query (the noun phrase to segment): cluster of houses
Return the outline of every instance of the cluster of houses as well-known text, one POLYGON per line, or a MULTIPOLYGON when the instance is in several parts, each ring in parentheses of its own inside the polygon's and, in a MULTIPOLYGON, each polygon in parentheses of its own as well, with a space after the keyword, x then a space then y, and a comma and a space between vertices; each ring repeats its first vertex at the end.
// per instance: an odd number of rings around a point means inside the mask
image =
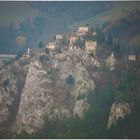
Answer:
POLYGON ((96 36, 96 32, 93 32, 91 28, 87 25, 84 26, 81 26, 74 32, 66 36, 62 35, 56 35, 54 39, 54 42, 47 44, 46 47, 47 48, 52 51, 57 49, 61 47, 61 48, 65 49, 69 49, 71 51, 80 49, 80 48, 76 42, 79 40, 82 42, 84 42, 83 47, 83 49, 84 47, 87 54, 92 53, 96 54, 97 46, 97 41, 89 40, 90 39, 86 40, 87 35, 88 36, 96 36), (67 45, 64 45, 63 47, 62 43, 64 40, 67 41, 67 45))
MULTIPOLYGON (((97 51, 97 42, 96 40, 92 40, 85 38, 88 36, 96 37, 96 33, 92 28, 87 25, 83 25, 85 26, 81 26, 75 31, 66 36, 62 35, 56 35, 54 39, 54 42, 47 44, 46 47, 47 48, 52 51, 57 49, 58 48, 68 49, 71 51, 80 49, 80 47, 75 43, 79 40, 77 39, 80 39, 80 41, 84 41, 83 47, 85 50, 87 55, 91 54, 91 53, 95 55, 97 51), (68 43, 67 46, 63 46, 62 43, 64 41, 64 37, 66 41, 67 40, 68 43)), ((132 62, 137 60, 137 58, 136 54, 129 53, 127 56, 127 60, 132 62)))
MULTIPOLYGON (((87 25, 84 26, 81 26, 75 31, 67 35, 60 35, 62 34, 55 35, 54 40, 53 42, 47 44, 46 47, 47 48, 51 51, 49 52, 56 52, 56 50, 60 50, 62 51, 66 49, 67 50, 73 51, 77 50, 81 49, 80 48, 76 42, 79 40, 84 43, 82 44, 85 51, 87 55, 92 54, 96 55, 97 51, 97 42, 95 38, 95 40, 91 39, 91 37, 95 37, 96 39, 96 33, 92 28, 87 25), (86 38, 88 37, 90 36, 90 38, 86 38), (67 43, 64 43, 65 42, 67 43)), ((129 53, 127 56, 127 60, 132 62, 137 60, 137 58, 136 54, 132 53, 129 53)), ((31 50, 28 48, 27 54, 29 55, 31 54, 31 50)), ((114 55, 113 52, 111 55, 113 59, 114 55)))

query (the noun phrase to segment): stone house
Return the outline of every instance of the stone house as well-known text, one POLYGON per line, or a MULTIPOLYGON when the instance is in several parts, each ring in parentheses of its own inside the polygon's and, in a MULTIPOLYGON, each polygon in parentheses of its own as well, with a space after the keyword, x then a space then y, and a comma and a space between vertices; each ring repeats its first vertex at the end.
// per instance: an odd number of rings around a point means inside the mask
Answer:
POLYGON ((69 44, 72 45, 78 40, 78 37, 75 35, 71 35, 69 38, 69 44))
POLYGON ((86 35, 89 31, 89 26, 85 25, 87 26, 80 26, 78 30, 79 35, 86 35))
POLYGON ((56 43, 52 42, 53 43, 50 43, 46 46, 48 49, 53 50, 57 48, 58 47, 56 43))
POLYGON ((76 32, 74 33, 78 36, 84 36, 84 37, 88 35, 92 35, 95 36, 96 34, 96 32, 93 32, 93 28, 88 26, 89 25, 84 25, 86 26, 80 26, 76 32))
POLYGON ((136 61, 136 55, 128 55, 128 60, 131 61, 136 61))
POLYGON ((60 35, 56 35, 55 37, 55 41, 62 41, 64 37, 65 36, 58 34, 60 35))
POLYGON ((97 42, 95 41, 85 41, 85 46, 86 54, 90 54, 91 53, 96 54, 97 50, 97 42))

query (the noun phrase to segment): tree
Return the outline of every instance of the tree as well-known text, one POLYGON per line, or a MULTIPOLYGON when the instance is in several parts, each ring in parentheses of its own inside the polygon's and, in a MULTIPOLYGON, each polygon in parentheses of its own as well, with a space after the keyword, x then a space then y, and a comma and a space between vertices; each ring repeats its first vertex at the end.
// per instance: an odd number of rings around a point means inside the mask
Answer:
POLYGON ((75 43, 75 45, 76 45, 80 48, 84 48, 84 40, 82 41, 79 37, 78 39, 75 43))
POLYGON ((105 38, 104 34, 100 28, 98 28, 96 29, 97 37, 97 42, 99 45, 103 45, 105 40, 105 38))
POLYGON ((68 41, 65 35, 62 41, 63 45, 68 45, 68 41))
POLYGON ((136 9, 135 13, 137 14, 135 15, 140 15, 140 10, 138 9, 136 9))
POLYGON ((48 54, 49 53, 49 49, 47 48, 45 48, 45 52, 48 54))
POLYGON ((108 44, 111 48, 113 44, 113 38, 111 34, 112 33, 109 33, 108 38, 108 44))
POLYGON ((75 83, 74 80, 73 76, 71 75, 69 75, 66 80, 66 83, 69 85, 73 85, 75 83))
POLYGON ((120 44, 117 42, 118 43, 114 43, 113 48, 113 50, 115 54, 117 57, 117 58, 121 58, 122 57, 122 53, 120 44))
POLYGON ((22 57, 24 53, 24 51, 22 50, 18 52, 16 56, 16 60, 22 57))
POLYGON ((19 47, 24 47, 26 43, 26 37, 24 36, 20 36, 22 35, 16 37, 16 42, 19 47))
POLYGON ((40 41, 38 45, 39 48, 44 48, 45 47, 42 41, 40 41))

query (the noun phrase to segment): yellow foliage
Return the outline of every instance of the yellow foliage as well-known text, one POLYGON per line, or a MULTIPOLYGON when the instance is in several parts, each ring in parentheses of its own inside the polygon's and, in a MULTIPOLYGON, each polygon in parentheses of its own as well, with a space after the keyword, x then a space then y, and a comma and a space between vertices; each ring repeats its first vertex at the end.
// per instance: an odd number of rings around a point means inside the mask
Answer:
POLYGON ((19 47, 24 47, 26 43, 26 37, 21 35, 16 37, 16 42, 19 47))

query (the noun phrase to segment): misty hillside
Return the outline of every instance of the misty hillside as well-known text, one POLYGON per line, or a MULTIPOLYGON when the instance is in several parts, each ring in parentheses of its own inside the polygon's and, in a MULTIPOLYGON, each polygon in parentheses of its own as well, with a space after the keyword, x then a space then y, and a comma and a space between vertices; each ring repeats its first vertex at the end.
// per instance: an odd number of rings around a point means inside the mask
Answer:
POLYGON ((96 28, 101 27, 105 34, 110 34, 116 38, 122 45, 129 46, 139 46, 140 44, 139 39, 138 39, 140 35, 140 3, 138 2, 113 2, 112 4, 112 8, 109 10, 95 16, 82 21, 81 21, 69 26, 71 28, 69 29, 74 29, 80 25, 88 24, 96 28))
MULTIPOLYGON (((25 51, 28 47, 33 48, 38 47, 38 43, 42 40, 45 44, 51 41, 54 35, 60 33, 67 33, 71 31, 80 25, 89 24, 95 28, 99 26, 105 27, 106 25, 110 26, 109 29, 113 27, 121 21, 121 20, 129 15, 137 9, 139 9, 139 2, 0 2, 0 42, 0 54, 5 53, 16 54, 20 51, 25 51)), ((133 34, 135 35, 130 37, 131 30, 125 37, 125 40, 130 40, 131 37, 131 43, 137 42, 138 43, 137 39, 139 35, 138 34, 137 26, 132 27, 130 23, 127 22, 128 28, 133 28, 133 34)), ((120 30, 119 33, 120 34, 124 33, 124 30, 128 30, 126 28, 121 30, 125 25, 122 27, 118 26, 116 30, 120 30)), ((135 24, 139 24, 138 22, 135 24)))
POLYGON ((112 8, 112 3, 110 2, 0 2, 0 36, 0 53, 10 53, 14 54, 29 47, 38 47, 39 40, 40 41, 44 41, 44 44, 45 43, 52 40, 53 36, 58 33, 65 33, 69 31, 68 25, 74 24, 74 23, 88 18, 96 15, 112 8), (20 39, 20 36, 23 43, 20 44, 18 40, 18 36, 20 39))
POLYGON ((60 2, 55 2, 51 1, 53 2, 30 2, 31 7, 45 13, 50 15, 53 16, 63 16, 65 14, 71 16, 76 21, 80 21, 84 19, 86 19, 92 16, 94 16, 103 12, 112 8, 112 3, 110 2, 89 2, 91 1, 85 2, 84 1, 78 2, 64 2, 66 1, 60 2))
POLYGON ((113 23, 112 24, 116 22, 122 18, 127 16, 132 12, 134 12, 137 8, 139 11, 140 7, 140 3, 138 2, 126 2, 122 1, 124 2, 112 2, 111 5, 112 7, 106 11, 103 12, 98 14, 95 16, 88 18, 87 19, 80 22, 78 22, 70 26, 70 28, 78 27, 79 25, 83 24, 87 24, 87 23, 92 26, 101 26, 106 23, 106 24, 109 23, 107 24, 111 23, 109 24, 113 23))

